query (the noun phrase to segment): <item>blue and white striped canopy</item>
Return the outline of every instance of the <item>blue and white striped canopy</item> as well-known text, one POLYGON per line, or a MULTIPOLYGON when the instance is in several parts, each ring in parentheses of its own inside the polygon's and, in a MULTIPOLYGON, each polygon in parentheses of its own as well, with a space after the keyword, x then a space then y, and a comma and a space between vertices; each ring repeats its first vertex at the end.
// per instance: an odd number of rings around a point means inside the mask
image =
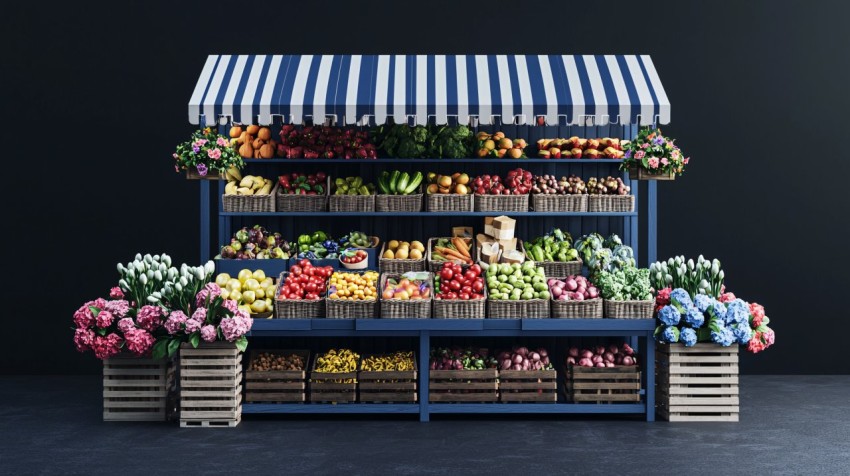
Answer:
POLYGON ((644 55, 240 55, 210 55, 207 60, 189 103, 189 121, 198 125, 202 116, 209 125, 213 121, 270 124, 277 115, 285 122, 300 123, 306 119, 322 122, 330 115, 343 124, 383 123, 390 117, 397 123, 445 123, 455 119, 464 124, 476 117, 481 124, 506 123, 535 124, 540 116, 550 125, 562 124, 601 125, 611 123, 668 124, 670 119, 670 104, 650 57, 644 55))

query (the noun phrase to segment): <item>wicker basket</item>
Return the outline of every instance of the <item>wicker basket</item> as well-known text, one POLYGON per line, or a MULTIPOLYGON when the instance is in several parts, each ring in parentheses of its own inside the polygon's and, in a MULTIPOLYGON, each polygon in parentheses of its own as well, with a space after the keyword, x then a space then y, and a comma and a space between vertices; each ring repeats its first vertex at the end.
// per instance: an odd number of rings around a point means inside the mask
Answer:
POLYGON ((295 300, 287 299, 279 300, 280 289, 289 273, 284 272, 280 274, 275 292, 274 307, 274 317, 278 319, 293 319, 320 318, 324 317, 325 303, 325 297, 323 296, 317 300, 295 300))
POLYGON ((564 301, 553 299, 550 304, 552 317, 563 319, 595 319, 603 317, 603 300, 599 298, 580 301, 573 301, 575 300, 564 301))
POLYGON ((529 195, 480 195, 476 194, 474 202, 474 210, 487 212, 491 211, 496 212, 526 212, 529 208, 529 195))
POLYGON ((655 302, 653 300, 639 301, 614 301, 605 299, 604 302, 604 317, 618 319, 652 319, 653 315, 655 302))
POLYGON ((469 212, 473 211, 473 194, 464 195, 454 194, 438 194, 427 194, 425 202, 425 210, 429 212, 469 212))
MULTIPOLYGON (((431 289, 428 299, 409 300, 393 299, 387 299, 381 298, 380 307, 380 317, 384 319, 401 319, 408 318, 425 319, 430 317, 432 297, 433 295, 433 276, 429 272, 428 283, 431 289)), ((379 295, 383 292, 386 282, 389 278, 400 278, 402 275, 394 275, 382 274, 380 280, 379 295)))
MULTIPOLYGON (((376 287, 377 294, 374 300, 368 300, 352 301, 340 299, 326 299, 326 317, 332 319, 364 319, 377 317, 377 300, 381 290, 376 287)), ((344 271, 348 273, 361 274, 366 272, 344 271)), ((328 293, 328 297, 331 291, 329 286, 328 293)))
POLYGON ((375 195, 339 195, 331 194, 329 197, 329 212, 371 212, 375 210, 375 195))
POLYGON ((523 243, 521 243, 521 249, 527 260, 534 261, 536 265, 544 268, 544 273, 547 278, 555 276, 570 276, 581 275, 583 263, 580 257, 577 261, 563 262, 541 261, 536 261, 529 254, 523 243))
POLYGON ((275 212, 276 199, 275 199, 279 185, 276 183, 268 195, 222 195, 222 207, 224 212, 246 212, 250 213, 257 212, 275 212))
POLYGON ((279 189, 275 197, 277 212, 314 212, 327 210, 328 191, 330 186, 330 179, 328 177, 324 195, 299 195, 282 193, 282 189, 279 189))
POLYGON ((530 319, 549 318, 549 300, 545 299, 532 299, 530 300, 488 300, 488 306, 487 318, 494 319, 530 319))
POLYGON ((634 211, 635 199, 633 195, 601 195, 593 194, 588 196, 588 212, 630 212, 634 211))
MULTIPOLYGON (((454 300, 436 299, 433 300, 433 318, 438 319, 484 319, 486 314, 486 307, 487 287, 485 283, 483 290, 484 294, 484 298, 477 299, 463 300, 458 299, 454 300)), ((467 270, 469 266, 462 266, 463 271, 467 270)))
POLYGON ((386 195, 380 194, 375 197, 375 211, 380 212, 420 212, 422 209, 423 194, 421 184, 416 194, 404 195, 386 195))
POLYGON ((384 259, 383 256, 388 243, 384 243, 380 251, 379 259, 379 269, 382 274, 384 273, 400 275, 410 271, 425 271, 425 256, 421 259, 417 260, 413 259, 384 259))
MULTIPOLYGON (((439 271, 445 261, 433 260, 432 257, 432 251, 434 244, 434 242, 443 237, 438 237, 434 238, 429 238, 426 248, 427 253, 426 258, 429 272, 435 273, 439 271)), ((474 262, 476 255, 476 240, 473 238, 468 238, 471 254, 474 262)), ((464 263, 458 260, 452 260, 460 264, 470 264, 468 263, 464 263)))
POLYGON ((568 195, 558 194, 532 194, 532 210, 538 212, 583 212, 587 211, 587 194, 568 195))

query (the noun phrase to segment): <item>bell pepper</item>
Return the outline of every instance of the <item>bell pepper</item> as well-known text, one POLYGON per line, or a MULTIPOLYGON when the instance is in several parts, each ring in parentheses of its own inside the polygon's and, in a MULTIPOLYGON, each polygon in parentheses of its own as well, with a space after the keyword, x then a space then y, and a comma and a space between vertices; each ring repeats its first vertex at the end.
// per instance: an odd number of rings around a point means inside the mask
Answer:
POLYGON ((532 247, 532 256, 535 262, 536 261, 544 261, 545 255, 543 248, 539 245, 535 245, 533 246, 532 247))
POLYGON ((322 231, 317 231, 312 234, 312 235, 311 239, 312 243, 320 243, 325 241, 329 238, 328 237, 326 233, 322 231))
POLYGON ((312 240, 310 235, 306 234, 301 234, 303 235, 299 235, 297 242, 299 246, 304 245, 311 245, 313 241, 312 240))

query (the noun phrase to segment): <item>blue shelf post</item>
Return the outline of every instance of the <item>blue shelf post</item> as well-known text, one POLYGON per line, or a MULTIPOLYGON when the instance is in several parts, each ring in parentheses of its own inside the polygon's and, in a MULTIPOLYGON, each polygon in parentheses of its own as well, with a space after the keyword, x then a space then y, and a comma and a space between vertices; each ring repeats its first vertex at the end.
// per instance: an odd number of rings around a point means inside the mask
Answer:
POLYGON ((430 331, 424 330, 419 332, 419 410, 420 422, 427 422, 430 420, 429 407, 429 373, 430 365, 429 361, 430 351, 430 331))

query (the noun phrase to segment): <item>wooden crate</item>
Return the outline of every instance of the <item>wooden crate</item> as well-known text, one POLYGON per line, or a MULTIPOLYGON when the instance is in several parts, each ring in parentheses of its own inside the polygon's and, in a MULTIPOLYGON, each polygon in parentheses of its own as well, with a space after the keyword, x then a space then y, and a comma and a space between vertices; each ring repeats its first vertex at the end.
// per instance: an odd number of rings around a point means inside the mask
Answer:
POLYGON ((242 354, 232 343, 216 342, 212 343, 201 343, 197 349, 185 343, 180 347, 180 421, 181 427, 235 427, 241 419, 242 385, 242 354))
POLYGON ((505 370, 499 371, 499 398, 501 402, 525 402, 548 403, 556 403, 558 398, 557 393, 557 370, 551 370, 531 370, 527 371, 519 370, 505 370))
POLYGON ((657 412, 660 418, 673 422, 691 421, 730 421, 737 422, 739 418, 739 391, 738 346, 723 347, 712 343, 699 343, 692 347, 686 347, 680 344, 669 345, 663 344, 659 345, 656 352, 657 412))
POLYGON ((306 402, 306 384, 305 377, 307 372, 306 368, 309 364, 309 351, 303 350, 252 350, 249 356, 249 363, 248 368, 245 372, 245 402, 306 402), (301 356, 305 370, 262 371, 253 369, 254 357, 263 353, 286 356, 294 354, 301 356))
POLYGON ((128 354, 119 354, 103 361, 103 421, 165 421, 167 417, 167 398, 170 385, 168 380, 169 370, 174 374, 168 359, 138 358, 128 354))
POLYGON ((335 373, 319 372, 315 371, 316 364, 319 354, 317 354, 313 359, 311 366, 310 377, 309 394, 311 402, 349 403, 357 401, 357 371, 335 373))
POLYGON ((400 402, 404 403, 417 402, 418 398, 417 389, 418 366, 415 353, 413 359, 415 369, 407 371, 366 371, 360 370, 358 374, 359 402, 400 402))
POLYGON ((569 402, 578 403, 595 403, 600 404, 641 402, 641 375, 640 366, 619 366, 602 368, 577 366, 571 366, 566 370, 565 387, 565 394, 569 402))
POLYGON ((429 402, 498 402, 498 371, 494 369, 486 369, 484 370, 430 370, 429 375, 429 402))

